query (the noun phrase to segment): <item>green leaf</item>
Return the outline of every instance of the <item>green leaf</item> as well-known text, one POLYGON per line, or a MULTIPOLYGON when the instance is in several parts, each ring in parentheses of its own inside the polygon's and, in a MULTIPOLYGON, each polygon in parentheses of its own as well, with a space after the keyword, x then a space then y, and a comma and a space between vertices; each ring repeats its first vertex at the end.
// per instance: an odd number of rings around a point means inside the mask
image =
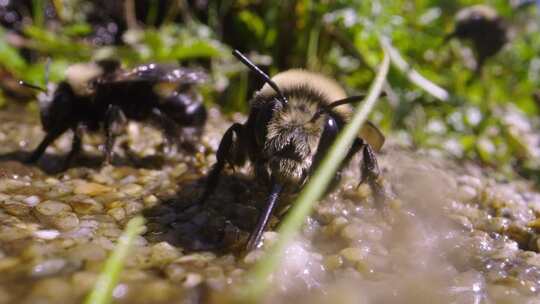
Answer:
POLYGON ((26 69, 26 63, 24 59, 20 56, 16 48, 13 47, 7 43, 6 34, 4 30, 0 28, 0 62, 9 70, 17 75, 21 75, 22 70, 26 69))
POLYGON ((87 304, 106 304, 111 303, 113 290, 118 282, 125 260, 136 237, 143 231, 144 225, 144 219, 140 215, 131 219, 128 223, 123 233, 119 238, 118 243, 109 257, 106 261, 103 270, 97 280, 92 291, 87 297, 84 303, 87 304))
POLYGON ((210 43, 205 41, 197 41, 189 45, 178 45, 174 46, 171 52, 170 56, 178 60, 185 60, 197 58, 214 58, 221 57, 222 53, 219 49, 210 43))

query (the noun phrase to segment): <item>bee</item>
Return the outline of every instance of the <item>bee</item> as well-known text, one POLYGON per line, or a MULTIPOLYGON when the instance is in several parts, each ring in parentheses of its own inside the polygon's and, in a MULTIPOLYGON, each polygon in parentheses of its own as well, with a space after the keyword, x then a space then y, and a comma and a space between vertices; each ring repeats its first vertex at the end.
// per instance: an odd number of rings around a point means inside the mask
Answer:
MULTIPOLYGON (((304 70, 296 69, 281 72, 271 78, 237 50, 232 53, 236 57, 265 82, 263 86, 254 96, 250 102, 250 110, 246 123, 234 123, 224 134, 219 145, 216 156, 217 161, 209 173, 200 203, 204 202, 215 190, 225 165, 240 166, 249 160, 253 167, 255 177, 270 186, 267 202, 247 243, 247 250, 257 247, 282 191, 296 191, 303 186, 318 166, 341 129, 345 126, 353 113, 350 104, 362 100, 363 96, 348 96, 337 82, 322 75, 304 70)), ((381 193, 378 164, 375 155, 375 151, 380 151, 385 140, 383 134, 371 123, 367 123, 356 139, 342 165, 346 165, 356 153, 363 151, 363 161, 361 166, 362 180, 367 182, 377 193, 381 193)), ((341 170, 336 176, 335 181, 340 179, 341 170)))
POLYGON ((475 50, 476 62, 476 73, 480 72, 484 64, 486 59, 494 55, 499 52, 508 40, 508 26, 504 19, 492 8, 486 5, 474 5, 460 10, 456 15, 455 20, 456 25, 454 31, 445 37, 445 42, 453 38, 466 39, 471 41, 475 50))
POLYGON ((117 60, 104 60, 90 63, 73 64, 66 71, 66 79, 58 84, 48 84, 46 89, 20 81, 22 85, 41 91, 38 97, 42 127, 46 134, 40 143, 26 160, 29 163, 37 162, 48 146, 69 129, 73 132, 72 147, 65 161, 65 169, 81 149, 82 130, 96 131, 104 130, 106 136, 105 147, 106 163, 112 162, 115 139, 123 130, 127 120, 153 123, 162 130, 169 144, 174 143, 178 145, 194 141, 201 134, 207 115, 201 96, 193 89, 193 85, 205 81, 207 76, 203 72, 170 65, 152 63, 138 66, 130 70, 123 70, 117 60))

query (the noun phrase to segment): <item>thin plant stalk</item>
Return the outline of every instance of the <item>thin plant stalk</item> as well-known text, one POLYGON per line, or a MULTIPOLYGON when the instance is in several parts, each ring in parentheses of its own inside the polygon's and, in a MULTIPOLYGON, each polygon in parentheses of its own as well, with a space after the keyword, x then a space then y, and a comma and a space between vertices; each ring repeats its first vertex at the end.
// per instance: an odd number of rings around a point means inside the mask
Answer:
POLYGON ((449 98, 449 93, 444 89, 434 83, 423 76, 408 64, 396 48, 394 48, 390 41, 387 37, 380 37, 380 42, 383 46, 388 52, 393 65, 398 68, 401 72, 405 74, 410 81, 434 97, 442 101, 447 101, 449 98))
POLYGON ((261 298, 268 287, 270 276, 278 265, 286 247, 299 231, 306 218, 310 213, 314 204, 324 193, 335 173, 346 156, 354 140, 358 136, 358 132, 374 107, 382 90, 389 68, 389 56, 385 50, 383 61, 379 68, 375 79, 371 86, 367 97, 356 110, 352 119, 338 136, 323 161, 295 201, 291 210, 283 221, 279 229, 279 239, 269 250, 268 254, 255 265, 253 270, 249 274, 248 286, 241 291, 239 301, 254 302, 261 298))
POLYGON ((118 283, 119 277, 124 265, 125 260, 135 239, 143 230, 144 220, 142 216, 138 216, 133 218, 128 222, 126 227, 119 239, 118 243, 111 254, 106 261, 104 267, 95 284, 93 289, 84 302, 86 304, 106 304, 111 303, 113 290, 118 283))

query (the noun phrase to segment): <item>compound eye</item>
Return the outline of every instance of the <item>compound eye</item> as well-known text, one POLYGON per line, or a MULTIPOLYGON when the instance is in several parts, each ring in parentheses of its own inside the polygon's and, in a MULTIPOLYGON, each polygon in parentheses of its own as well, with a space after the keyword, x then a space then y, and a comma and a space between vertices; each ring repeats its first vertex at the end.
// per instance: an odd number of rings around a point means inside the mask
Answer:
POLYGON ((336 121, 332 116, 328 115, 328 117, 326 119, 325 125, 321 139, 331 136, 332 138, 330 139, 332 139, 337 135, 339 131, 339 127, 336 121))
POLYGON ((339 131, 339 127, 335 119, 329 114, 325 119, 326 119, 324 128, 320 138, 319 143, 316 154, 316 158, 320 158, 324 154, 325 154, 328 149, 336 137, 339 131))

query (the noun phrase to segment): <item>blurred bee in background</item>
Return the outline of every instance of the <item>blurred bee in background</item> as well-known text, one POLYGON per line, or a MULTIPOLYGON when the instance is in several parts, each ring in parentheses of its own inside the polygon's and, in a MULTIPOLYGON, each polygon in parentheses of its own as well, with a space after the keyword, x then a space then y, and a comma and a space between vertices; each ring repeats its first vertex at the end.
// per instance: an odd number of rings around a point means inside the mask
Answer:
MULTIPOLYGON (((248 159, 253 165, 255 176, 258 180, 269 185, 270 191, 267 201, 255 227, 250 236, 247 245, 248 250, 257 247, 281 193, 285 190, 296 191, 303 186, 320 163, 339 132, 345 125, 352 114, 351 103, 360 101, 364 96, 347 97, 345 92, 335 81, 317 73, 296 69, 278 73, 272 79, 236 49, 233 54, 265 82, 264 86, 256 93, 250 103, 250 112, 245 124, 235 123, 224 134, 217 151, 217 161, 208 176, 205 190, 201 199, 201 204, 213 193, 219 181, 222 171, 227 163, 233 166, 242 166, 248 159)), ((384 141, 384 136, 373 124, 367 123, 355 141, 342 165, 346 165, 356 153, 363 151, 363 161, 361 166, 362 180, 368 183, 379 198, 382 194, 382 188, 379 182, 379 171, 374 151, 380 151, 384 141)), ((339 180, 341 172, 337 172, 334 183, 339 180)))
POLYGON ((27 160, 30 163, 36 162, 51 143, 68 130, 74 133, 71 150, 65 162, 66 168, 81 149, 82 130, 98 131, 103 128, 106 136, 105 151, 107 164, 112 162, 115 137, 123 131, 127 120, 151 122, 163 130, 166 140, 171 143, 188 145, 199 137, 206 120, 206 110, 202 102, 202 97, 193 89, 193 85, 203 82, 208 78, 204 72, 179 67, 175 65, 151 64, 137 66, 131 70, 123 70, 117 60, 104 60, 95 62, 71 65, 66 71, 66 79, 58 84, 48 84, 46 89, 22 82, 26 86, 41 91, 38 97, 42 125, 46 135, 27 160))
POLYGON ((457 38, 463 40, 471 40, 475 52, 476 62, 475 72, 479 74, 485 62, 489 57, 493 56, 501 50, 508 40, 508 26, 504 19, 492 8, 486 5, 474 5, 460 10, 456 15, 455 20, 455 26, 454 31, 445 37, 445 42, 453 38, 457 38))

